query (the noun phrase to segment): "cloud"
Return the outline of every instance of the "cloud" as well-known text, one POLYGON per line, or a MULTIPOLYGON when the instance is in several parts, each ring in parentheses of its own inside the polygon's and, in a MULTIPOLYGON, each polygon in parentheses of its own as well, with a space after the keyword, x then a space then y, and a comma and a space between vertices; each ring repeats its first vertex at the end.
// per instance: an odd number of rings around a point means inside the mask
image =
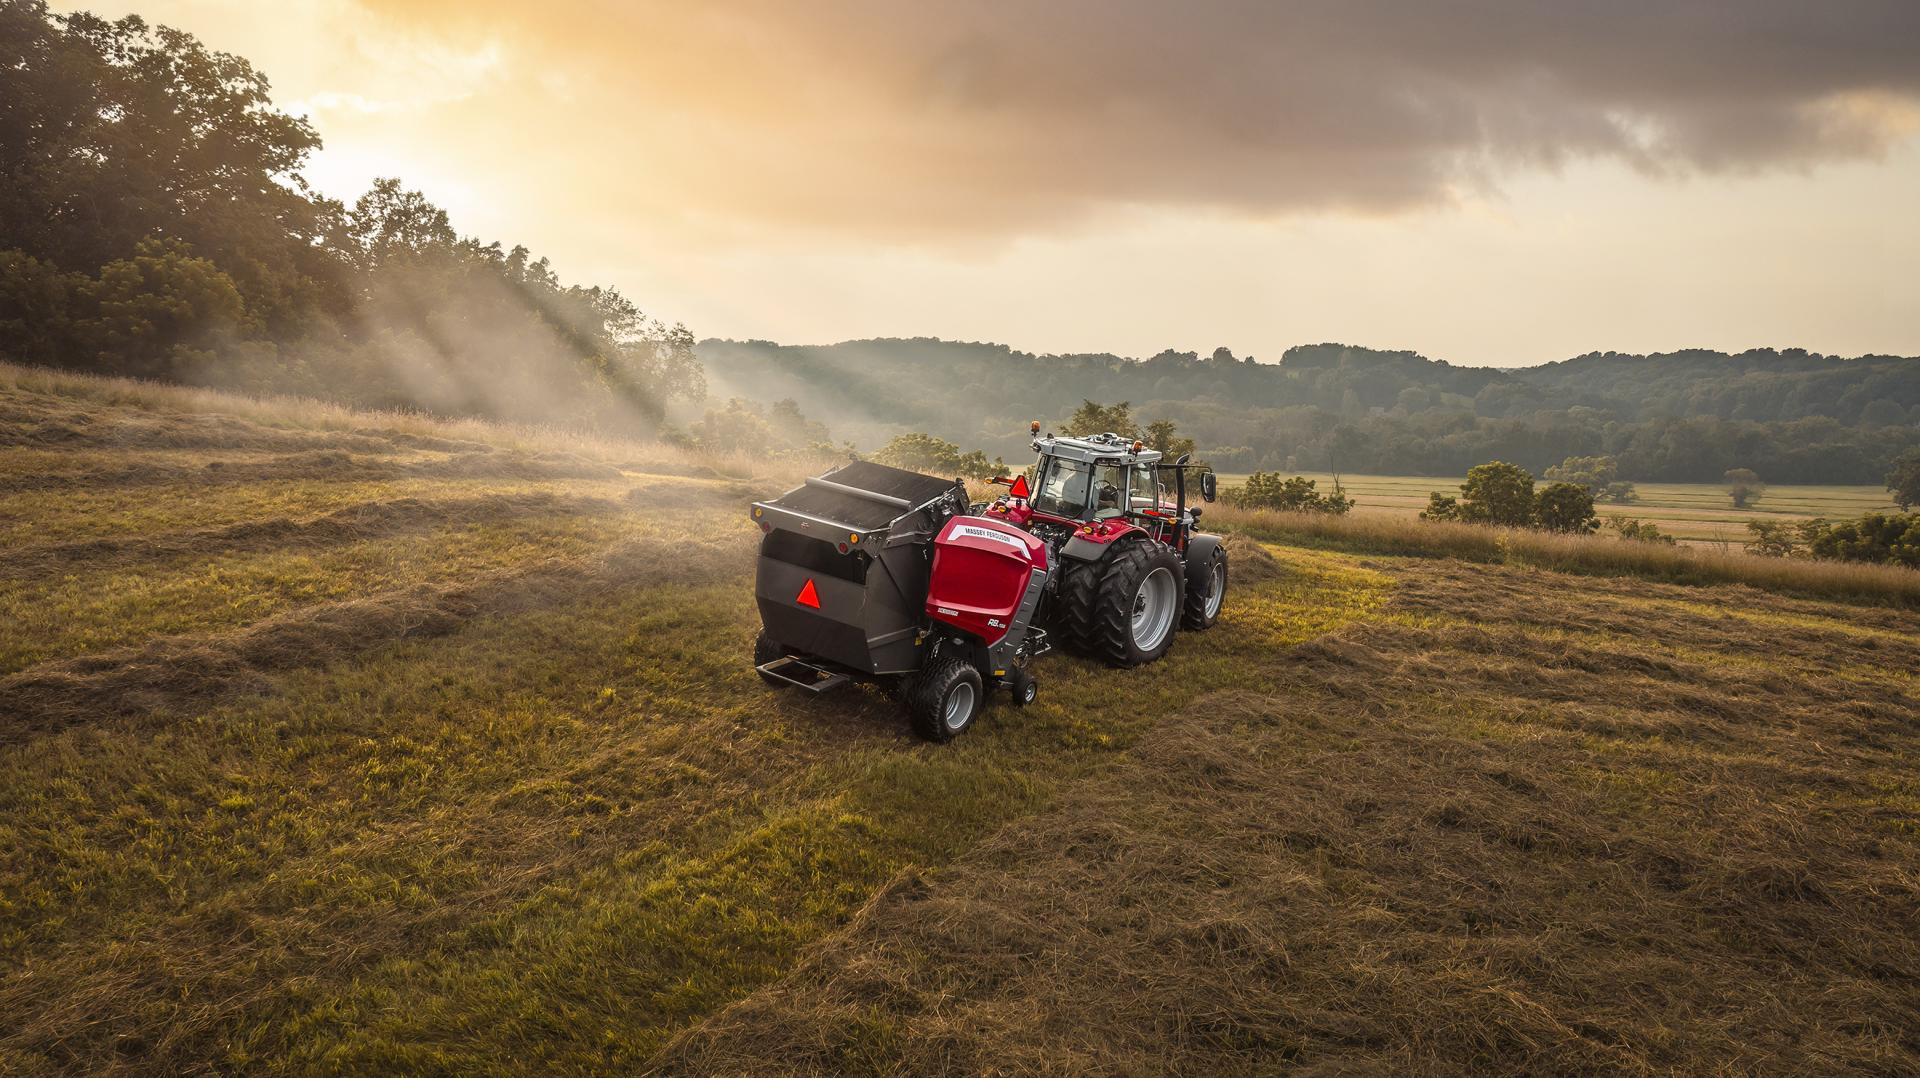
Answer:
POLYGON ((1516 173, 1614 158, 1653 174, 1689 175, 1795 168, 1883 154, 1920 127, 1920 5, 1908 0, 1812 4, 1797 0, 1386 3, 1363 0, 1171 4, 1141 0, 1057 0, 1041 4, 745 1, 606 4, 597 0, 359 0, 405 32, 497 57, 496 84, 452 109, 448 125, 514 163, 567 169, 580 197, 609 199, 718 230, 780 228, 910 242, 980 240, 1070 225, 1116 208, 1182 206, 1260 217, 1319 212, 1383 214, 1448 202, 1516 173))

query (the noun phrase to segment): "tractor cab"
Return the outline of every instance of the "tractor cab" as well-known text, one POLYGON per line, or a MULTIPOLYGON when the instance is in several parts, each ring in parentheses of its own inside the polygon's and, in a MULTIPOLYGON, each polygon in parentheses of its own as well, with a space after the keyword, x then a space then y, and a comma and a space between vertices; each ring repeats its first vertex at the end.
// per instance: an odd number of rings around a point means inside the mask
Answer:
MULTIPOLYGON (((1186 485, 1187 457, 1168 463, 1161 452, 1113 433, 1079 437, 1040 436, 1036 425, 1032 446, 1039 455, 1028 504, 1033 514, 1079 524, 1129 518, 1161 519, 1187 526, 1200 515, 1198 509, 1188 510, 1186 485)), ((1215 482, 1211 471, 1201 474, 1198 494, 1209 503, 1215 496, 1215 482)), ((1028 496, 1026 491, 1015 491, 1015 497, 1028 496)))
POLYGON ((1039 438, 1034 445, 1039 454, 1031 502, 1034 512, 1077 523, 1122 517, 1139 508, 1160 508, 1163 495, 1155 468, 1163 455, 1110 433, 1082 438, 1039 438))

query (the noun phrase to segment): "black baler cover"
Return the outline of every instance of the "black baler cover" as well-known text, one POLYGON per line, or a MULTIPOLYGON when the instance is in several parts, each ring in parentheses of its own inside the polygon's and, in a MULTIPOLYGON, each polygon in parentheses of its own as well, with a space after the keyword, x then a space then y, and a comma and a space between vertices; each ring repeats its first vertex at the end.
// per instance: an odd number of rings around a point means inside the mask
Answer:
POLYGON ((852 530, 871 531, 887 526, 897 519, 951 492, 957 482, 872 462, 853 461, 819 477, 837 484, 905 500, 911 509, 819 486, 802 485, 765 504, 815 518, 839 523, 852 530))

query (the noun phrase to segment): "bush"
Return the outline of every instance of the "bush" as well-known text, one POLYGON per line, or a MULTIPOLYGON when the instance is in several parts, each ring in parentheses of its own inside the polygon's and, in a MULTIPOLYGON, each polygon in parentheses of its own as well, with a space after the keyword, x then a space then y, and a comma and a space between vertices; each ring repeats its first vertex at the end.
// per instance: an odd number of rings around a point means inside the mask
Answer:
POLYGON ((1227 499, 1230 504, 1246 508, 1301 512, 1344 514, 1352 509, 1353 501, 1337 483, 1330 494, 1323 495, 1316 491, 1316 482, 1301 476, 1283 477, 1278 473, 1256 472, 1240 487, 1228 492, 1227 499))
POLYGON ((1419 515, 1421 520, 1436 522, 1457 522, 1462 519, 1459 502, 1455 496, 1441 494, 1437 491, 1430 493, 1428 506, 1419 515))
POLYGON ((1868 513, 1856 520, 1835 522, 1821 520, 1809 521, 1803 532, 1807 551, 1815 559, 1903 565, 1912 568, 1920 568, 1920 514, 1896 514, 1868 513))
POLYGON ((1584 534, 1597 530, 1600 523, 1594 511, 1594 499, 1586 487, 1575 483, 1555 482, 1539 492, 1535 499, 1533 518, 1534 525, 1546 531, 1564 534, 1584 534))
POLYGON ((1672 536, 1663 533, 1652 523, 1619 515, 1612 515, 1608 518, 1607 527, 1617 533, 1622 540, 1669 545, 1677 545, 1677 540, 1672 536))
POLYGON ((978 479, 986 479, 1006 474, 1006 465, 999 457, 989 461, 983 451, 963 452, 957 444, 924 433, 910 433, 897 436, 872 455, 872 459, 880 463, 934 475, 978 479))

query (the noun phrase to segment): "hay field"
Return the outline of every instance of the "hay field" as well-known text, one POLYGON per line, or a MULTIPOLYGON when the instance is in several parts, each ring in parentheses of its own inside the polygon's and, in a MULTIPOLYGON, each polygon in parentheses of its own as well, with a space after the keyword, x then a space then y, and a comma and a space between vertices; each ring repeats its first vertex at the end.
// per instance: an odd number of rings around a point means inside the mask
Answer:
MULTIPOLYGON (((1692 545, 1739 549, 1749 536, 1746 526, 1753 519, 1790 521, 1816 517, 1847 518, 1874 511, 1898 512, 1888 492, 1880 486, 1833 486, 1769 485, 1761 498, 1747 509, 1733 509, 1725 485, 1636 483, 1637 501, 1625 506, 1602 502, 1596 509, 1603 520, 1610 515, 1621 515, 1654 522, 1662 531, 1692 545)), ((1341 475, 1340 481, 1357 502, 1355 512, 1413 518, 1426 507, 1430 491, 1457 494, 1464 477, 1341 475)), ((1332 474, 1308 472, 1305 477, 1316 480, 1322 490, 1332 489, 1332 474)), ((1246 476, 1221 474, 1223 486, 1243 482, 1246 476)))
POLYGON ((1909 1071, 1920 1065, 1920 620, 1904 594, 1866 589, 1843 603, 1765 579, 1705 586, 1396 552, 1241 520, 1226 618, 1151 669, 1123 673, 1049 656, 1034 708, 991 706, 973 732, 944 749, 916 742, 881 694, 772 695, 751 672, 751 498, 782 489, 806 466, 691 457, 654 446, 0 369, 0 1073, 405 1072, 1247 1072, 1277 1067, 1909 1071))

